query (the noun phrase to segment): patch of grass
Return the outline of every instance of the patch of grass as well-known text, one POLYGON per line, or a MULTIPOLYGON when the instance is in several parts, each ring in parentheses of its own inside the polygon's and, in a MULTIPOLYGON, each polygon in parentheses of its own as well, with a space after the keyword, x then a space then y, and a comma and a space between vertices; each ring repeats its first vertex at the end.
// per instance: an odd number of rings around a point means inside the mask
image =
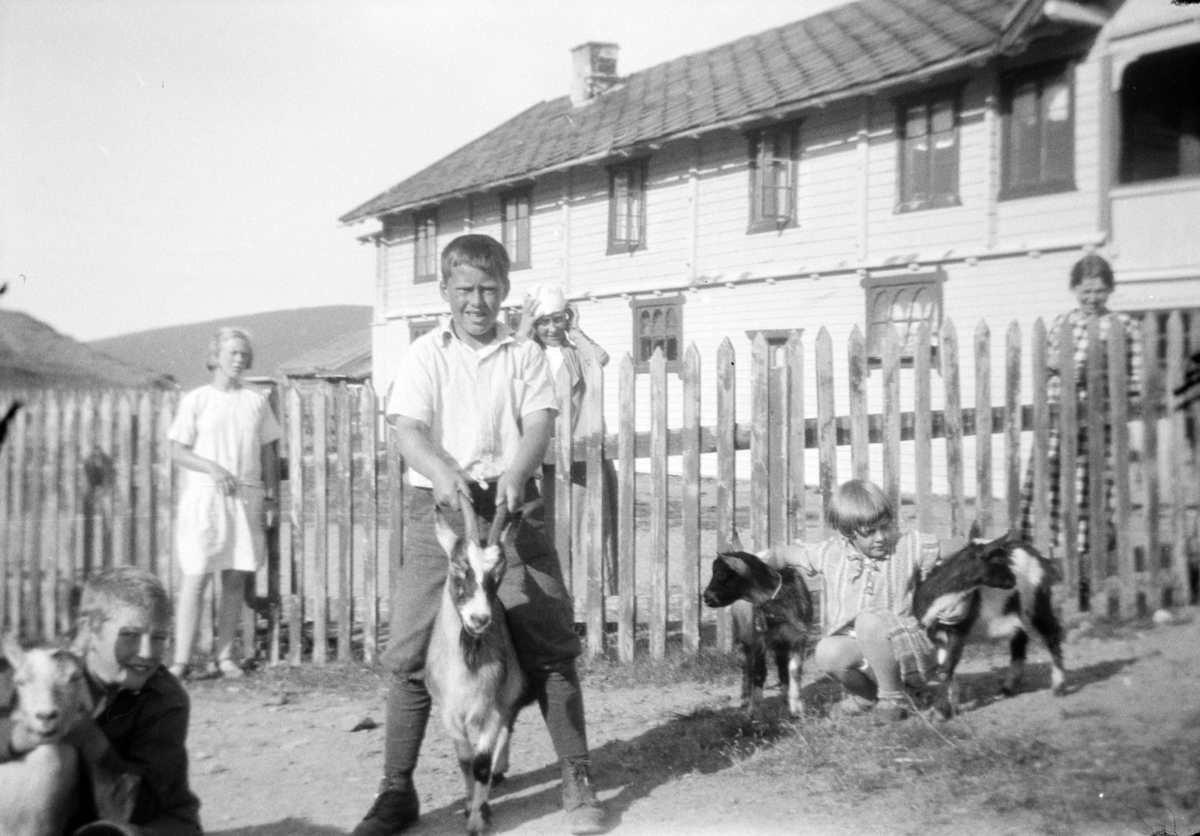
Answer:
POLYGON ((717 685, 727 685, 740 679, 742 660, 740 653, 727 653, 711 650, 703 650, 696 655, 679 651, 669 651, 663 660, 653 661, 643 654, 630 663, 622 663, 607 657, 591 659, 582 656, 577 664, 585 686, 607 689, 673 685, 685 682, 707 683, 717 685))

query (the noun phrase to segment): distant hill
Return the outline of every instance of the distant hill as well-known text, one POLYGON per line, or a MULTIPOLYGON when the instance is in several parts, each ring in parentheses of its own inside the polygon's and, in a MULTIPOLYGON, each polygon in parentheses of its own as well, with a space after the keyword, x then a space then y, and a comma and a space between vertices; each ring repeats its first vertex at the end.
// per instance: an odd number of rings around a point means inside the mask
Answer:
POLYGON ((244 327, 253 336, 254 366, 249 375, 274 375, 279 365, 306 351, 323 345, 350 332, 368 327, 372 318, 371 306, 344 305, 293 309, 246 315, 149 330, 93 341, 89 346, 121 360, 172 375, 186 391, 207 382, 211 375, 204 367, 208 339, 219 326, 244 327))

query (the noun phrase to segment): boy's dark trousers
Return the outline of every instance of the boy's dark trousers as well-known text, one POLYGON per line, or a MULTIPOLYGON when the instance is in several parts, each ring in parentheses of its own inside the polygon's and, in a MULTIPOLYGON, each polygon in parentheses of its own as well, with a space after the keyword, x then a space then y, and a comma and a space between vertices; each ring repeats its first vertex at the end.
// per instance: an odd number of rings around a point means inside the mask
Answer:
MULTIPOLYGON (((560 761, 588 756, 582 692, 574 663, 582 648, 574 627, 573 603, 564 586, 558 557, 545 533, 540 509, 522 519, 516 539, 516 555, 508 555, 508 566, 498 594, 506 609, 507 620, 520 663, 528 677, 560 761)), ((425 657, 440 606, 448 570, 448 558, 436 539, 434 528, 435 504, 431 490, 418 488, 407 491, 406 538, 395 610, 391 613, 390 639, 382 660, 393 671, 387 704, 384 781, 410 777, 415 768, 430 712, 431 698, 424 682, 425 657)), ((481 519, 480 530, 486 532, 494 511, 494 482, 485 490, 478 490, 472 500, 481 519)), ((445 518, 461 535, 463 528, 459 510, 442 508, 445 518)), ((537 497, 532 479, 526 491, 527 501, 537 497)))

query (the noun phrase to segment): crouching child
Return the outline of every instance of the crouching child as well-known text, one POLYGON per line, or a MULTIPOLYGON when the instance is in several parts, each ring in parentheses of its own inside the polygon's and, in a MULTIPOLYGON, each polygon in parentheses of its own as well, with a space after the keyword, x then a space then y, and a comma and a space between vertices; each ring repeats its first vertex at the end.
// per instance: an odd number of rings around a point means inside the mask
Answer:
POLYGON ((899 533, 895 509, 878 485, 865 480, 851 480, 841 485, 833 495, 826 514, 829 527, 838 533, 820 543, 795 545, 770 549, 768 560, 775 565, 791 565, 799 570, 811 589, 821 591, 823 635, 814 652, 815 666, 841 683, 847 694, 841 705, 842 714, 855 715, 871 712, 888 720, 904 720, 908 714, 905 687, 922 688, 936 669, 936 648, 912 612, 913 593, 918 581, 940 562, 943 550, 951 554, 951 547, 932 536, 913 531, 899 533))
MULTIPOLYGON (((190 707, 186 691, 161 663, 172 622, 172 605, 161 582, 153 575, 133 567, 119 567, 93 575, 83 588, 77 634, 72 649, 81 661, 94 704, 92 715, 76 725, 64 740, 78 748, 83 775, 79 813, 67 831, 96 836, 199 836, 202 832, 199 817, 199 801, 189 788, 186 744, 190 707)), ((20 756, 34 747, 11 721, 0 719, 0 762, 20 756)))

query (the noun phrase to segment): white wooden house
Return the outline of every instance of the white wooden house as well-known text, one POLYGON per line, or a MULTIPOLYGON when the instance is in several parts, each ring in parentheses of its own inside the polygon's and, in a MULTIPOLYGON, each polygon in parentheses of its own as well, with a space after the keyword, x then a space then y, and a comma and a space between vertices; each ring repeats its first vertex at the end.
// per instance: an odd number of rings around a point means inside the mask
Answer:
MULTIPOLYGON (((560 282, 579 305, 582 327, 616 359, 629 351, 639 364, 659 345, 672 360, 695 342, 704 364, 711 411, 716 349, 725 337, 748 359, 751 334, 803 328, 806 344, 828 327, 843 371, 846 339, 857 325, 872 344, 886 322, 908 335, 923 319, 937 326, 948 316, 967 341, 981 318, 991 327, 994 364, 1001 375, 1004 331, 1014 319, 1025 328, 1075 306, 1068 288, 1068 269, 1085 251, 1098 251, 1114 264, 1119 284, 1110 306, 1137 312, 1200 304, 1200 6, 1147 0, 864 0, 623 77, 617 72, 617 45, 592 42, 574 49, 570 95, 536 105, 340 218, 345 224, 377 220, 379 228, 365 237, 378 251, 373 349, 375 384, 384 390, 406 345, 446 309, 438 291, 438 253, 451 238, 466 231, 486 232, 504 241, 514 260, 512 305, 536 282, 560 282)), ((605 408, 611 426, 616 416, 615 364, 609 365, 605 408)), ((972 381, 966 378, 963 402, 972 403, 972 381)))

